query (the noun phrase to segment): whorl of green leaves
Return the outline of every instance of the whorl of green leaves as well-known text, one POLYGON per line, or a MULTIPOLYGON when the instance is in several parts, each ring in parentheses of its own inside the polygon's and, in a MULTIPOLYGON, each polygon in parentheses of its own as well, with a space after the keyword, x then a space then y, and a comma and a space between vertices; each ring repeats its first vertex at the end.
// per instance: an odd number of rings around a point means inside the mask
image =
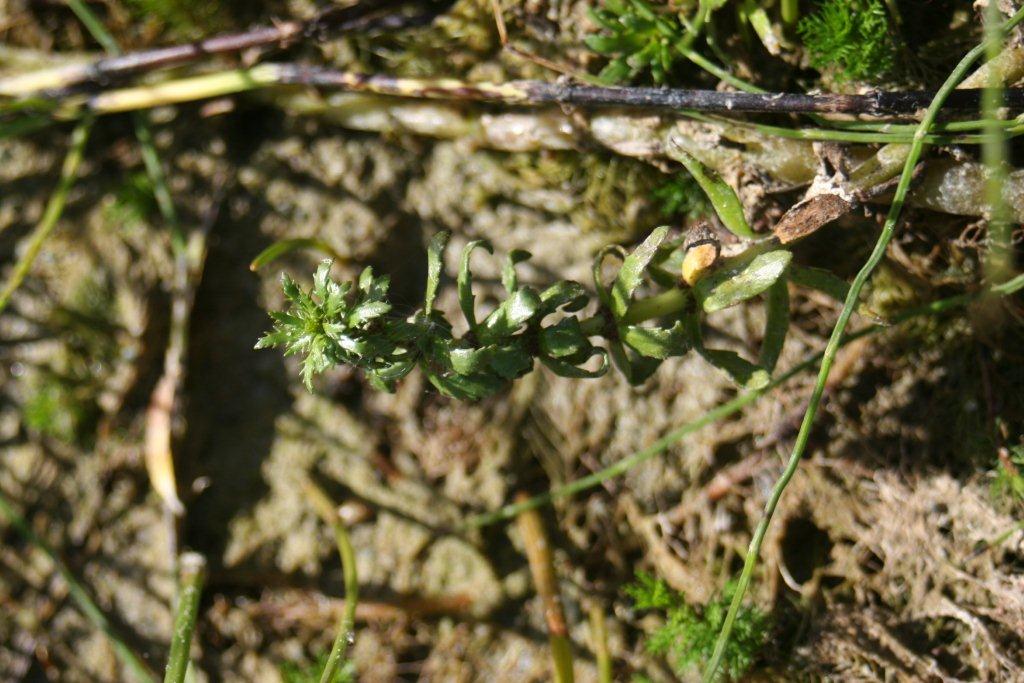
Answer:
POLYGON ((837 80, 878 80, 891 72, 896 64, 896 47, 890 31, 888 12, 881 0, 825 0, 816 12, 803 18, 798 25, 798 32, 808 51, 812 65, 819 70, 834 69, 837 80))
POLYGON ((585 42, 589 48, 600 54, 613 57, 599 75, 600 80, 612 84, 632 80, 645 71, 649 71, 655 83, 664 84, 677 61, 684 57, 673 45, 684 35, 684 29, 674 16, 659 14, 645 0, 605 0, 603 8, 592 8, 589 14, 592 20, 605 30, 604 34, 588 36, 585 42))
POLYGON ((284 293, 290 305, 288 311, 270 313, 275 327, 258 342, 257 348, 284 347, 287 355, 303 354, 302 375, 308 388, 316 375, 340 363, 363 369, 373 386, 389 391, 416 366, 442 394, 465 400, 481 399, 505 388, 509 382, 532 371, 536 359, 560 377, 595 378, 607 372, 608 356, 632 384, 642 383, 667 359, 693 350, 745 387, 757 388, 767 383, 783 344, 788 323, 789 302, 785 290, 791 253, 757 248, 729 260, 692 290, 678 285, 685 245, 681 237, 669 238, 669 227, 658 227, 631 254, 616 245, 602 250, 594 260, 594 283, 598 296, 598 311, 583 320, 577 315, 591 300, 581 284, 564 280, 542 289, 520 284, 515 267, 531 255, 518 249, 507 255, 501 277, 505 295, 483 319, 478 319, 471 264, 476 250, 493 251, 489 243, 481 240, 470 242, 463 251, 457 280, 458 300, 469 331, 459 338, 453 334, 453 326, 434 306, 442 274, 442 255, 449 233, 436 234, 428 248, 428 270, 424 307, 407 318, 395 316, 387 299, 389 278, 375 276, 371 268, 364 269, 357 283, 337 283, 330 278, 331 260, 322 261, 307 292, 287 276, 283 276, 284 293), (732 351, 704 348, 700 315, 739 304, 768 291, 768 323, 758 364, 732 351), (604 282, 604 262, 612 256, 622 261, 611 283, 604 282), (643 285, 665 290, 645 298, 636 298, 643 285), (591 337, 604 337, 607 348, 592 345, 591 337), (594 356, 600 358, 595 370, 585 367, 594 356))

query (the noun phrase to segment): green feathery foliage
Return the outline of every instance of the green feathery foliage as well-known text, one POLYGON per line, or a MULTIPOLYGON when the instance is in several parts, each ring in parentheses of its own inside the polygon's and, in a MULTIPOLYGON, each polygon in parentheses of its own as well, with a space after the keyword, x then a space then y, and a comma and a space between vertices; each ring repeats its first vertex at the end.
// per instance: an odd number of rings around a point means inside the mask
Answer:
MULTIPOLYGON (((641 571, 637 573, 637 581, 625 587, 625 592, 633 599, 637 609, 658 611, 665 614, 665 623, 653 632, 646 641, 646 648, 653 654, 667 656, 678 674, 683 675, 688 669, 706 662, 711 654, 735 590, 735 585, 731 582, 725 586, 722 594, 698 610, 687 603, 683 594, 673 590, 662 580, 641 571)), ((723 669, 728 678, 736 679, 742 676, 754 663, 767 638, 769 627, 769 616, 755 607, 746 606, 741 609, 734 627, 733 636, 725 653, 723 669)))
MULTIPOLYGON (((327 662, 328 657, 327 653, 323 653, 313 661, 305 664, 290 662, 282 663, 279 668, 282 680, 286 683, 321 683, 321 674, 327 662)), ((345 660, 330 683, 354 683, 356 679, 356 673, 354 663, 349 660, 345 660)))
POLYGON ((816 12, 803 18, 798 25, 798 32, 810 55, 811 64, 820 71, 832 70, 838 80, 878 80, 891 73, 896 63, 897 50, 891 33, 888 13, 881 0, 824 0, 816 12))

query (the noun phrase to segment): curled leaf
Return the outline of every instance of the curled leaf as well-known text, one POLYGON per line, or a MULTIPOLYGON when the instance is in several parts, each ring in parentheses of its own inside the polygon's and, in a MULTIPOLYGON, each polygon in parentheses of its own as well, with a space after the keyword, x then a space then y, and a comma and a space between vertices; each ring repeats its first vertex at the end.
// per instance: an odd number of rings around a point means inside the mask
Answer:
POLYGON ((669 228, 665 226, 661 226, 650 233, 643 243, 625 258, 611 290, 611 310, 616 319, 620 319, 627 311, 633 293, 642 282, 644 272, 668 234, 669 228))
POLYGON ((449 231, 443 231, 434 235, 429 242, 427 250, 428 264, 428 271, 426 287, 424 310, 429 313, 433 308, 439 286, 443 265, 442 254, 451 234, 449 231))
POLYGON ((512 294, 518 286, 518 280, 515 267, 518 263, 528 260, 532 256, 530 252, 516 249, 509 253, 506 259, 502 274, 502 282, 505 289, 508 294, 512 294))
POLYGON ((317 250, 334 260, 341 260, 341 256, 325 241, 315 238, 293 238, 276 241, 258 254, 252 261, 249 267, 251 271, 255 271, 286 254, 299 249, 310 248, 317 250))
POLYGON ((634 326, 629 326, 621 331, 621 337, 624 344, 634 350, 642 356, 662 360, 675 356, 684 355, 690 348, 688 337, 681 323, 677 322, 671 329, 634 326))
POLYGON ((708 198, 723 225, 734 234, 742 238, 755 238, 756 234, 750 227, 744 215, 742 204, 732 187, 726 183, 716 171, 707 167, 703 163, 683 149, 675 139, 669 139, 667 154, 672 158, 680 162, 698 183, 708 198))
POLYGON ((479 330, 481 335, 490 338, 503 338, 511 335, 520 329, 522 325, 534 317, 541 308, 541 300, 539 295, 533 288, 525 287, 516 291, 488 316, 479 330))
POLYGON ((490 253, 493 253, 493 248, 487 240, 473 240, 463 250, 457 283, 460 306, 471 330, 476 332, 478 325, 475 315, 475 299, 472 289, 472 277, 470 262, 473 251, 480 246, 490 253))

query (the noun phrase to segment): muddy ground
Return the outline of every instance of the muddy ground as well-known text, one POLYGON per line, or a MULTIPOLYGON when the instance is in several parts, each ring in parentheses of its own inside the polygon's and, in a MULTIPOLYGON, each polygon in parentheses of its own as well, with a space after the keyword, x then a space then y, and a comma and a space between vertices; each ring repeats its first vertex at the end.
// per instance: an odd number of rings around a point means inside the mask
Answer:
MULTIPOLYGON (((456 243, 488 237, 499 254, 525 247, 535 255, 523 278, 545 284, 554 274, 588 283, 591 256, 604 244, 641 237, 659 221, 649 166, 600 151, 510 154, 412 136, 360 133, 308 116, 294 116, 257 97, 241 97, 215 116, 197 104, 156 112, 154 129, 184 225, 208 229, 208 251, 195 296, 174 455, 186 514, 170 522, 148 482, 141 455, 146 406, 161 372, 168 331, 171 261, 167 232, 147 192, 136 192, 142 169, 128 117, 109 117, 98 124, 62 222, 0 323, 0 485, 94 595, 128 643, 160 670, 170 634, 174 550, 198 550, 211 565, 197 632, 197 680, 273 681, 291 668, 308 668, 329 649, 342 600, 341 568, 331 535, 309 505, 302 484, 310 476, 349 511, 362 595, 352 656, 360 681, 548 680, 550 667, 543 614, 514 525, 498 524, 468 534, 455 531, 469 515, 498 508, 521 490, 537 493, 615 462, 735 395, 735 385, 695 355, 666 362, 647 383, 633 388, 616 372, 597 380, 566 380, 539 370, 497 397, 472 405, 441 398, 416 374, 391 395, 378 392, 353 370, 332 370, 307 393, 292 359, 252 348, 283 301, 277 279, 282 269, 306 283, 318 256, 297 251, 254 274, 248 264, 265 246, 285 237, 319 237, 344 257, 335 274, 353 276, 365 263, 392 277, 395 300, 411 312, 422 298, 426 240, 439 229, 453 229, 456 243), (636 193, 587 192, 601 181, 636 193)), ((993 491, 999 445, 1020 445, 1024 398, 1020 319, 979 310, 885 331, 845 350, 808 452, 771 526, 751 599, 772 614, 772 633, 751 675, 756 679, 915 680, 1022 680, 1024 671, 1024 533, 979 553, 979 545, 1012 527, 1021 505, 993 491)), ((739 568, 753 525, 782 466, 813 381, 806 372, 733 418, 699 431, 622 477, 542 511, 550 535, 580 680, 596 680, 587 613, 595 603, 607 614, 617 679, 672 680, 671 669, 642 645, 658 618, 635 610, 623 589, 639 568, 659 575, 695 604, 705 604, 739 568)), ((0 680, 125 681, 106 638, 79 614, 46 557, 5 526, 0 547, 0 680)), ((898 310, 942 293, 939 266, 973 259, 950 246, 969 222, 914 210, 868 297, 873 311, 898 310)), ((59 172, 67 126, 0 141, 0 250, 6 269, 39 215, 59 172)), ((797 249, 799 259, 849 275, 871 246, 862 236, 877 218, 869 211, 825 229, 797 249)), ((92 49, 58 8, 10 1, 0 8, 27 28, 9 41, 35 48, 92 49)), ((780 366, 787 367, 822 347, 839 306, 795 290, 793 327, 780 366)), ((721 345, 748 351, 758 343, 764 313, 757 303, 715 317, 721 345)), ((495 47, 487 12, 475 8, 451 60, 456 69, 495 47)), ((359 40, 327 43, 322 56, 342 64, 363 58, 359 40)), ((568 25, 582 3, 552 3, 547 15, 568 25)), ((458 310, 450 278, 439 306, 458 310)), ((494 57, 473 68, 508 69, 494 57)))

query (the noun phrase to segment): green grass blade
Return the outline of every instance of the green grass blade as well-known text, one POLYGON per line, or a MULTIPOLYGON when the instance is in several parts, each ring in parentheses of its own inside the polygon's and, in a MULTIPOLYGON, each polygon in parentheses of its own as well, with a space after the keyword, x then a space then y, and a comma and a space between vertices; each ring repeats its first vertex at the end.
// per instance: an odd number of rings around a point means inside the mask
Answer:
POLYGON ((340 255, 328 244, 324 241, 316 238, 293 238, 289 239, 278 240, 259 253, 252 261, 249 267, 251 271, 256 271, 288 253, 301 249, 315 249, 336 262, 341 260, 340 255))
POLYGON ((57 186, 49 200, 43 215, 30 237, 27 245, 15 264, 14 268, 0 292, 0 313, 5 310, 13 294, 23 282, 40 252, 44 244, 59 220, 64 210, 69 192, 75 181, 94 118, 87 114, 72 131, 70 148, 64 160, 60 178, 57 186))

